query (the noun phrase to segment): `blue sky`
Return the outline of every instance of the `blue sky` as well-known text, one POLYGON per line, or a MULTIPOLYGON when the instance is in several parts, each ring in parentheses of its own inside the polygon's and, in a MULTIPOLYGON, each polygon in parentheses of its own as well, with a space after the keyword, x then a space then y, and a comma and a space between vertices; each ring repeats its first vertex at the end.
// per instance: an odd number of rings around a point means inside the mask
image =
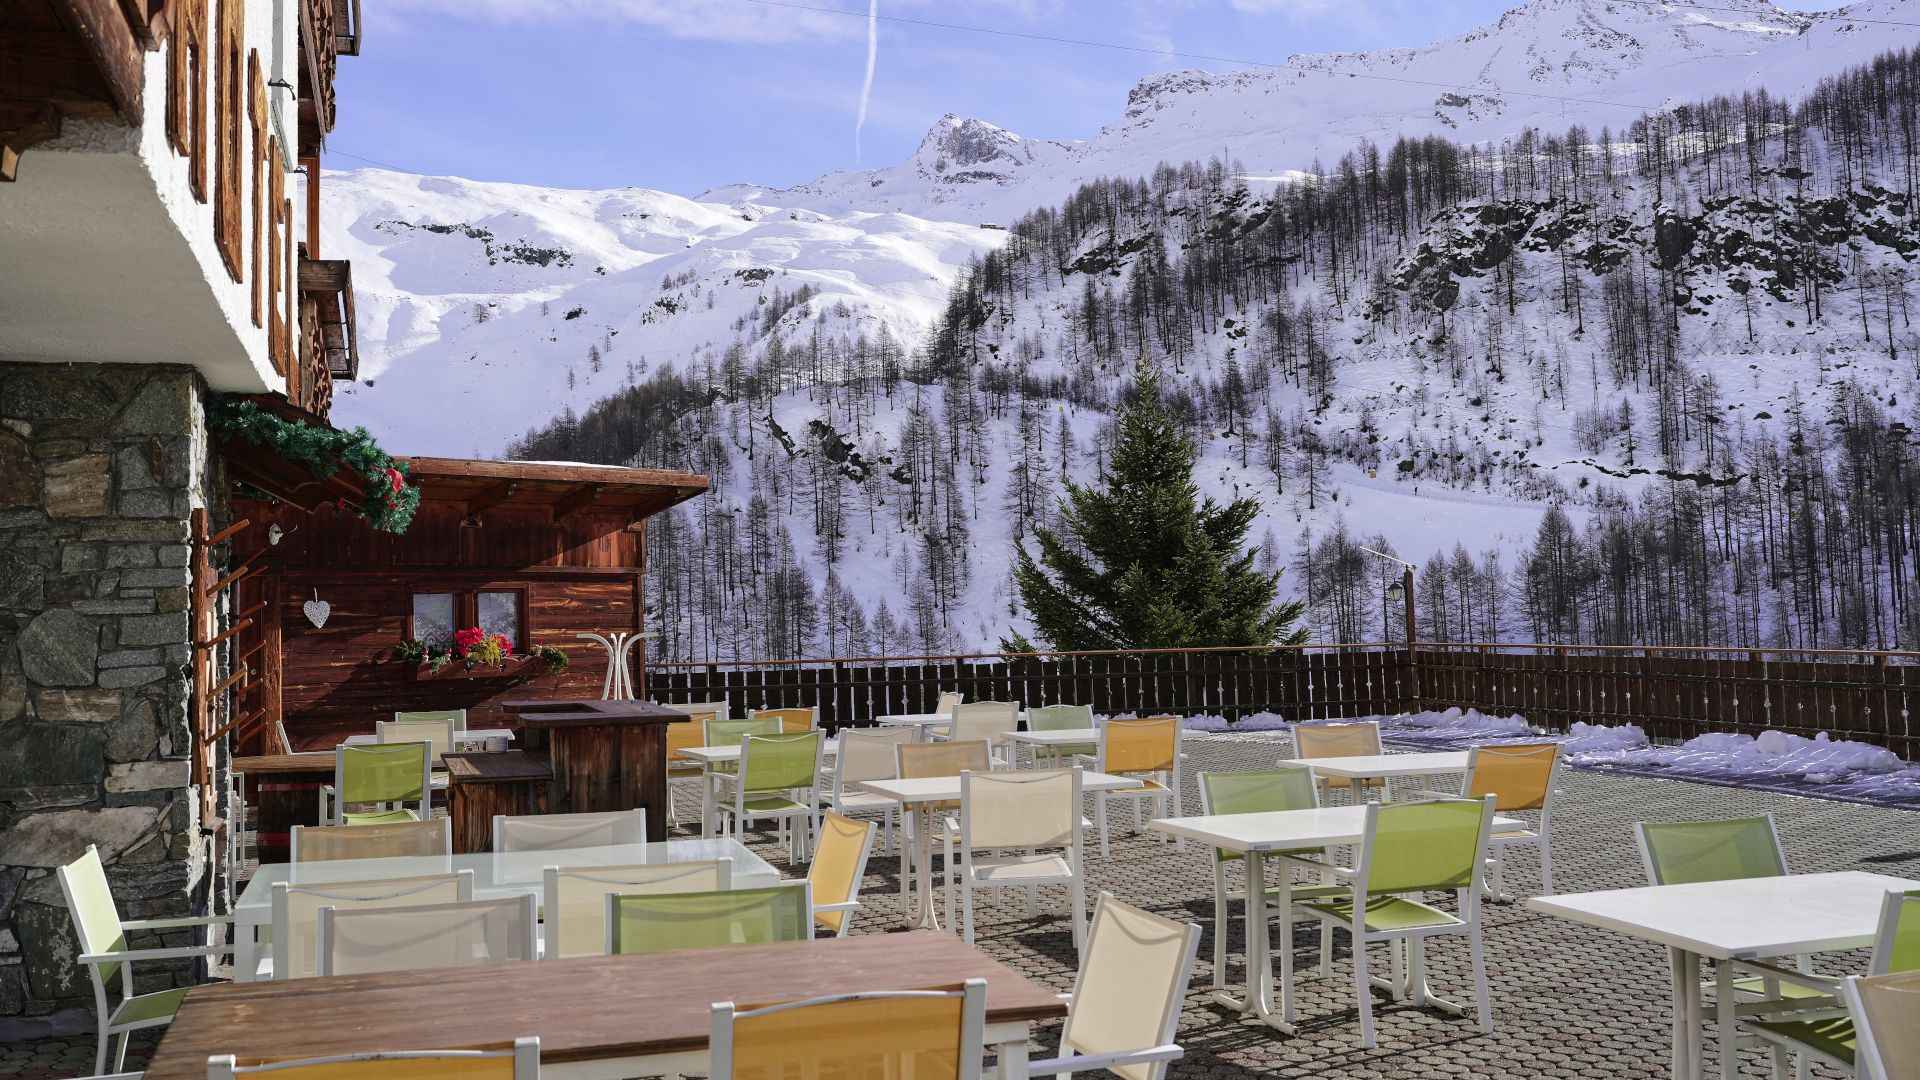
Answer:
MULTIPOLYGON (((375 161, 406 170, 563 187, 642 186, 690 195, 735 180, 787 186, 856 163, 855 129, 867 56, 867 20, 747 0, 370 0, 362 55, 342 59, 338 84, 340 124, 330 141, 329 167, 349 168, 375 161)), ((979 117, 1027 136, 1087 138, 1121 112, 1128 88, 1145 74, 1176 67, 1227 69, 1230 65, 881 21, 878 30, 874 81, 857 160, 871 167, 905 158, 942 113, 979 117)), ((1492 21, 1519 0, 877 0, 882 15, 1278 63, 1291 54, 1417 45, 1492 21)), ((865 12, 866 0, 789 0, 794 5, 865 12)), ((1782 7, 1832 6, 1793 0, 1782 7)))

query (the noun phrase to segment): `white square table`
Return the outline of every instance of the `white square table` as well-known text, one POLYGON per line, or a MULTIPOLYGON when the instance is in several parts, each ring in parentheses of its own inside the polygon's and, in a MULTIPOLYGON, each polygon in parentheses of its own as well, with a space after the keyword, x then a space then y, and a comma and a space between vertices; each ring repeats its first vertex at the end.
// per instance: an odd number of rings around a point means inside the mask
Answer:
POLYGON ((1868 947, 1873 943, 1886 892, 1920 889, 1920 882, 1885 875, 1851 871, 1644 887, 1538 897, 1526 901, 1532 910, 1667 946, 1669 953, 1673 1010, 1672 1075, 1675 1080, 1697 1080, 1704 1075, 1701 1064, 1705 1010, 1699 983, 1698 962, 1703 957, 1716 960, 1716 1026, 1720 1032, 1720 1072, 1728 1080, 1737 1075, 1738 1059, 1736 1041, 1728 1036, 1736 1017, 1731 961, 1754 961, 1868 947))
MULTIPOLYGON (((856 787, 899 803, 904 811, 911 810, 917 815, 914 833, 914 857, 917 862, 918 898, 909 908, 909 925, 917 928, 940 929, 932 898, 934 883, 931 862, 933 823, 938 804, 959 802, 961 795, 961 776, 950 776, 859 781, 856 787)), ((1082 794, 1142 787, 1138 779, 1083 770, 1081 776, 1082 794)), ((908 880, 906 861, 907 854, 903 847, 901 877, 904 890, 908 880)))
MULTIPOLYGON (((1009 734, 1008 739, 1012 742, 1031 746, 1036 750, 1036 764, 1039 750, 1045 750, 1056 759, 1060 754, 1060 748, 1070 746, 1099 746, 1102 727, 1042 730, 1021 730, 1009 734)), ((1197 730, 1182 728, 1179 735, 1182 741, 1204 737, 1210 733, 1197 730)))
POLYGON ((900 726, 913 727, 916 741, 929 741, 931 728, 950 724, 952 719, 951 714, 941 713, 920 713, 918 714, 899 714, 883 715, 875 718, 875 722, 882 726, 900 726))
MULTIPOLYGON (((676 756, 698 762, 702 768, 702 791, 701 814, 702 836, 713 835, 714 804, 716 792, 716 764, 737 763, 740 757, 739 744, 727 746, 709 746, 682 748, 676 756)), ((823 740, 822 757, 837 757, 838 742, 836 737, 823 740)))
MULTIPOLYGON (((1245 855, 1247 880, 1246 944, 1249 985, 1247 996, 1237 999, 1221 991, 1213 996, 1218 1001, 1292 1035, 1295 1031, 1293 1023, 1291 933, 1281 950, 1281 1011, 1274 1013, 1272 954, 1266 917, 1257 914, 1266 894, 1266 855, 1272 852, 1351 845, 1363 842, 1367 807, 1363 804, 1288 811, 1214 815, 1152 820, 1150 829, 1245 855)), ((1278 877, 1281 912, 1291 912, 1291 871, 1284 867, 1278 877)), ((1494 831, 1521 826, 1518 820, 1495 816, 1494 831)), ((1213 933, 1226 934, 1227 927, 1215 926, 1213 933)))
POLYGON ((1383 794, 1390 794, 1392 779, 1409 777, 1420 778, 1423 787, 1430 786, 1427 778, 1437 775, 1464 774, 1469 766, 1470 752, 1456 751, 1282 759, 1280 765, 1300 765, 1310 767, 1319 778, 1344 778, 1356 785, 1348 790, 1356 797, 1360 791, 1359 784, 1377 778, 1383 782, 1383 794))
POLYGON ((744 846, 731 839, 690 839, 638 844, 609 845, 519 852, 479 852, 439 856, 419 856, 261 864, 235 902, 235 982, 254 981, 259 967, 259 929, 272 923, 272 887, 278 883, 306 885, 384 880, 471 870, 474 875, 474 900, 543 893, 545 867, 596 867, 732 859, 733 888, 771 886, 782 880, 778 871, 744 846))

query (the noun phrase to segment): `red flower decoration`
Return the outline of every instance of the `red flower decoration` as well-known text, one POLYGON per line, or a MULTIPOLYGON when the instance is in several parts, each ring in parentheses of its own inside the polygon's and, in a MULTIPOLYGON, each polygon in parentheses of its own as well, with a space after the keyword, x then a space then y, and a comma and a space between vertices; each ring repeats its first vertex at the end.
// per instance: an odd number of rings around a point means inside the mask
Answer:
POLYGON ((495 634, 493 639, 499 645, 501 653, 503 659, 512 656, 512 645, 508 638, 502 634, 495 634))

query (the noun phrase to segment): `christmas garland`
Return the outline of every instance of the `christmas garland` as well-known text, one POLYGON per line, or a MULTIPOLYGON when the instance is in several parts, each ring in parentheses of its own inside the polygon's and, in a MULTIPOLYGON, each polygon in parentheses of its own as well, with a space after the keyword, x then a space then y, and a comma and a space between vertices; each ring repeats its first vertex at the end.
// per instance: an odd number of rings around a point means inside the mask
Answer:
POLYGON ((389 456, 363 427, 346 431, 310 425, 300 420, 285 420, 244 399, 214 398, 207 405, 208 425, 223 436, 236 436, 271 447, 281 458, 307 465, 317 479, 325 479, 345 465, 365 478, 364 492, 356 505, 340 499, 340 507, 362 516, 373 528, 399 534, 407 529, 420 501, 420 488, 406 483, 407 466, 389 456))

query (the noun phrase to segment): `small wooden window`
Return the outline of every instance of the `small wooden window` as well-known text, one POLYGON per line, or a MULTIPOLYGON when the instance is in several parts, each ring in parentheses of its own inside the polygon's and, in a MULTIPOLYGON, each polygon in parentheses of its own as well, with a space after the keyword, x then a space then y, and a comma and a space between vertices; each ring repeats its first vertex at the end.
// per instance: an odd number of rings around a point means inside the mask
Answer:
POLYGON ((189 158, 189 184, 195 199, 203 203, 207 200, 205 149, 206 133, 205 67, 206 15, 205 0, 178 0, 173 9, 172 22, 173 39, 168 58, 169 89, 167 115, 168 135, 175 153, 189 158))
POLYGON ((410 637, 425 642, 430 649, 440 650, 452 647, 454 630, 458 629, 459 614, 456 594, 450 592, 413 594, 410 637))
POLYGON ((268 117, 266 85, 262 75, 258 50, 250 50, 248 60, 248 91, 252 154, 250 160, 251 231, 249 252, 251 267, 251 316, 254 327, 263 327, 263 266, 265 235, 267 228, 263 170, 272 166, 266 161, 268 117))
POLYGON ((216 56, 216 95, 215 242, 233 282, 245 280, 243 202, 245 164, 245 97, 244 0, 220 0, 216 56))
POLYGON ((269 358, 276 371, 285 374, 288 352, 286 323, 281 316, 280 298, 283 285, 283 244, 289 242, 285 235, 290 229, 290 205, 284 196, 284 178, 277 136, 269 134, 267 139, 266 166, 268 186, 268 200, 266 308, 268 326, 269 358))
POLYGON ((515 655, 524 652, 529 642, 526 589, 513 588, 455 592, 413 593, 409 635, 437 650, 451 647, 454 631, 477 626, 489 635, 500 634, 507 638, 515 655))
POLYGON ((476 593, 476 626, 489 635, 500 634, 507 638, 516 654, 524 651, 525 639, 523 621, 524 613, 523 594, 518 590, 489 590, 476 593))

